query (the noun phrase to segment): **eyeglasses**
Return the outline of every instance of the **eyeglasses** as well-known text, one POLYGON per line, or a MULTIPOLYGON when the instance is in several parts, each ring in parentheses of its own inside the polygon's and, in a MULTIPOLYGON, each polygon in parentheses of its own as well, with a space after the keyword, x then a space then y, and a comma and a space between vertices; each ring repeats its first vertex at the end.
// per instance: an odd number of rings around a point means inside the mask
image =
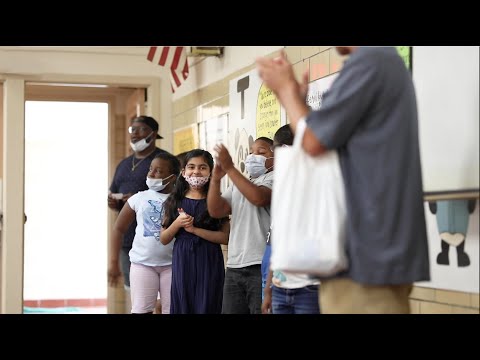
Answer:
POLYGON ((130 126, 128 129, 129 133, 131 134, 138 131, 139 133, 144 134, 152 131, 149 127, 141 126, 140 127, 134 126, 130 126))

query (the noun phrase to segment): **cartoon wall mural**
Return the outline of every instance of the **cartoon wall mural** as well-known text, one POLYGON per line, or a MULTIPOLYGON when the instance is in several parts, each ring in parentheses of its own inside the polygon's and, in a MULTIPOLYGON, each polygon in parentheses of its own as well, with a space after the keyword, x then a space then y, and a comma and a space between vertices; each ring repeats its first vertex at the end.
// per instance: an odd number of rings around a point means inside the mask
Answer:
POLYGON ((250 149, 253 144, 254 140, 252 135, 248 135, 245 129, 238 129, 238 127, 235 131, 235 138, 234 147, 235 151, 232 155, 233 160, 235 167, 241 171, 247 177, 247 173, 244 161, 250 152, 250 149))
POLYGON ((463 199, 428 201, 423 202, 427 227, 431 281, 414 283, 417 286, 473 293, 479 293, 480 279, 479 211, 478 199, 463 199))
POLYGON ((236 168, 240 170, 245 176, 248 176, 244 162, 246 156, 250 153, 250 149, 255 139, 261 136, 271 137, 278 128, 286 123, 286 114, 271 91, 264 86, 263 87, 256 68, 230 81, 229 90, 230 112, 228 126, 228 142, 227 146, 231 155, 236 168))
POLYGON ((449 247, 452 246, 456 248, 457 256, 457 264, 459 267, 470 266, 470 260, 469 256, 465 251, 465 245, 470 213, 471 214, 475 211, 476 201, 475 199, 472 200, 448 200, 433 202, 429 202, 429 207, 432 214, 436 214, 437 225, 441 243, 441 252, 437 255, 436 262, 440 265, 450 265, 449 254, 449 247))
MULTIPOLYGON (((280 104, 271 90, 265 87, 259 77, 256 69, 253 70, 230 81, 229 88, 230 112, 228 126, 229 141, 227 146, 232 157, 235 165, 244 175, 248 175, 246 171, 244 161, 249 152, 254 140, 261 136, 272 138, 276 130, 280 127, 286 124, 286 114, 284 108, 280 104)), ((321 105, 323 96, 338 75, 338 72, 310 83, 307 98, 307 104, 313 109, 318 109, 321 105)))

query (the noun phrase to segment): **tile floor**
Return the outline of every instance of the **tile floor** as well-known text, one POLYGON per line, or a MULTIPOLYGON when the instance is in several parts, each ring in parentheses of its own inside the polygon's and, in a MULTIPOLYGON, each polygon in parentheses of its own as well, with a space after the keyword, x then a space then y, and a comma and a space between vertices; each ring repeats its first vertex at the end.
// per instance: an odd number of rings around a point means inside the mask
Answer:
POLYGON ((43 299, 39 300, 24 300, 24 313, 27 314, 107 314, 107 299, 43 299))
POLYGON ((42 308, 24 307, 24 314, 107 314, 107 306, 95 306, 93 307, 60 307, 42 308))
MULTIPOLYGON (((76 312, 76 314, 108 314, 107 313, 107 309, 105 306, 102 306, 98 307, 81 307, 77 309, 80 311, 76 312)), ((71 313, 74 314, 75 314, 75 313, 71 313)))

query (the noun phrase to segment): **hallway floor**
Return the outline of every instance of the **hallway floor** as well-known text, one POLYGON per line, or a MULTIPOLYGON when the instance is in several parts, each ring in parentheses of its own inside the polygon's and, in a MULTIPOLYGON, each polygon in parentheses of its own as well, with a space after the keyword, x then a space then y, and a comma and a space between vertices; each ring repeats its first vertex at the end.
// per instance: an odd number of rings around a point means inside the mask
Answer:
POLYGON ((107 314, 107 310, 106 306, 96 306, 94 307, 54 307, 50 308, 30 307, 24 307, 24 314, 107 314))

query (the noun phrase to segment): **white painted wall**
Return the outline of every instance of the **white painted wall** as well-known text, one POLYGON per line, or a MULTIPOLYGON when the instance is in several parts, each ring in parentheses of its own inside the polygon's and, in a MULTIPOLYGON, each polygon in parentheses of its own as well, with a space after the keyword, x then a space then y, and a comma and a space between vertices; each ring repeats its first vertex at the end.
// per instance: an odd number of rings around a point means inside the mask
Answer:
POLYGON ((428 192, 473 189, 479 189, 479 53, 479 47, 413 47, 413 77, 416 89, 419 114, 419 129, 424 190, 428 192))
MULTIPOLYGON (((114 77, 122 83, 133 85, 131 79, 138 78, 149 78, 160 79, 160 97, 159 116, 156 116, 160 124, 160 130, 165 139, 158 142, 161 147, 170 150, 173 136, 168 134, 171 128, 171 104, 172 98, 169 75, 166 69, 147 60, 149 47, 0 47, 0 78, 11 75, 17 75, 21 78, 45 79, 66 78, 71 78, 74 83, 82 82, 82 76, 87 76, 95 79, 94 83, 106 83, 108 79, 114 77)), ((157 108, 153 104, 152 109, 157 108)))
POLYGON ((116 52, 106 51, 102 48, 90 47, 80 47, 76 50, 71 47, 50 47, 46 48, 38 47, 0 47, 0 73, 9 74, 57 74, 119 76, 139 76, 167 78, 168 73, 164 68, 150 62, 146 58, 149 47, 139 48, 133 54, 129 47, 122 49, 117 47, 116 52))
MULTIPOLYGON (((0 74, 32 74, 37 75, 52 74, 67 75, 65 74, 82 75, 115 76, 152 76, 161 78, 168 86, 169 75, 167 70, 146 60, 149 47, 40 47, 0 47, 0 74)), ((222 57, 197 57, 189 58, 190 70, 189 78, 174 95, 175 100, 221 79, 242 68, 253 64, 256 57, 268 55, 284 47, 282 46, 226 46, 222 57)), ((171 96, 170 91, 165 96, 171 96)))
MULTIPOLYGON (((197 57, 189 59, 190 69, 190 74, 188 78, 172 97, 170 85, 169 72, 164 68, 150 62, 146 59, 149 47, 13 47, 0 47, 0 75, 11 75, 15 74, 43 76, 50 75, 73 75, 76 79, 81 75, 90 76, 146 77, 157 77, 161 79, 161 93, 160 128, 170 129, 172 126, 162 126, 162 122, 171 120, 171 108, 168 104, 203 87, 220 80, 240 69, 253 64, 256 57, 268 55, 284 47, 282 46, 228 46, 224 48, 224 54, 221 58, 213 57, 197 57)), ((161 134, 167 139, 160 143, 168 150, 172 134, 161 134)))

